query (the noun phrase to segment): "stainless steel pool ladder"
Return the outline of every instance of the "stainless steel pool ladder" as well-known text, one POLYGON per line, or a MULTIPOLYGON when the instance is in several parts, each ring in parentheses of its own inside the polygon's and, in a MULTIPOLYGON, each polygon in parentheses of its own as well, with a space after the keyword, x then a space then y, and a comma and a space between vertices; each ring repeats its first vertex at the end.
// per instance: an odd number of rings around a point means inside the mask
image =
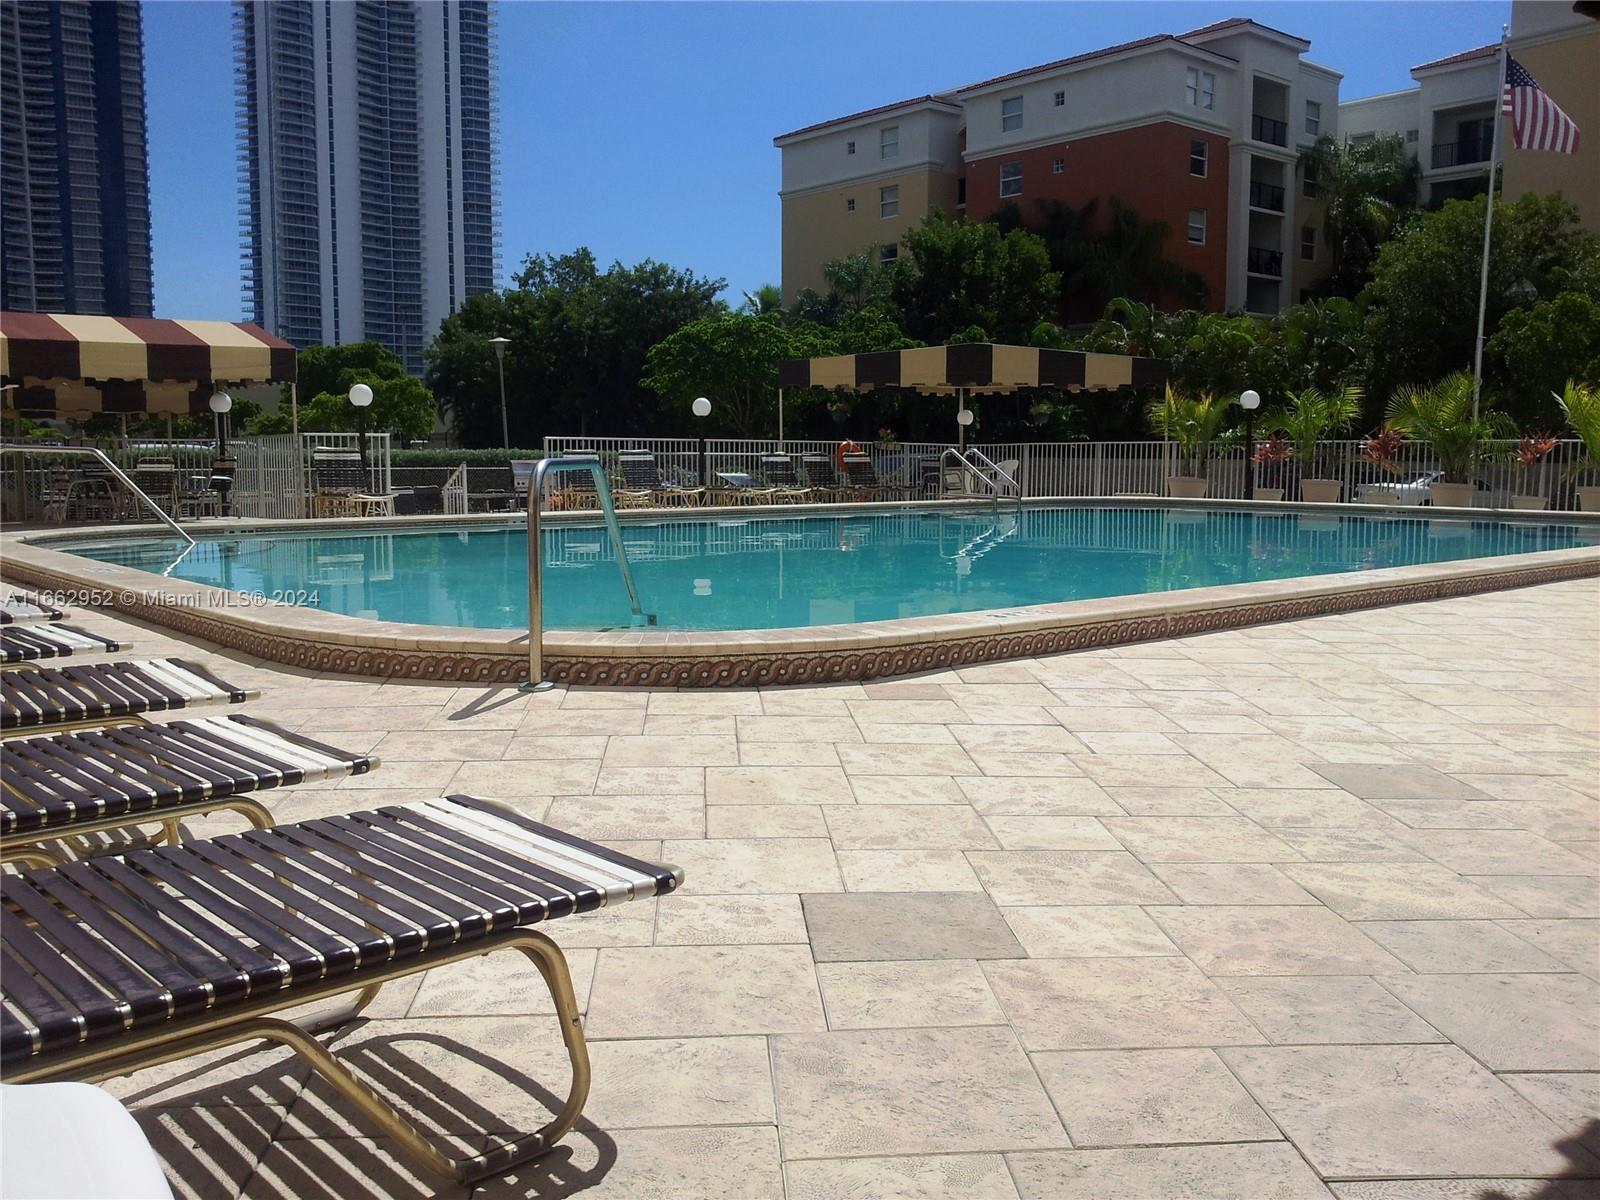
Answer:
POLYGON ((976 448, 946 447, 940 459, 940 492, 944 490, 944 468, 952 459, 961 471, 965 481, 977 480, 997 506, 1002 499, 1009 499, 1021 510, 1021 488, 1016 479, 976 448))
POLYGON ((28 455, 53 455, 90 457, 96 460, 134 496, 153 512, 159 520, 172 530, 190 546, 194 544, 192 537, 105 454, 97 448, 87 447, 54 446, 12 443, 0 443, 0 455, 13 452, 28 455))
POLYGON ((633 615, 654 624, 654 615, 644 615, 631 572, 609 484, 598 458, 589 454, 539 459, 528 473, 527 510, 529 613, 529 678, 518 689, 525 692, 548 691, 556 685, 544 678, 543 649, 541 506, 545 475, 586 471, 592 475, 596 493, 626 590, 633 615))

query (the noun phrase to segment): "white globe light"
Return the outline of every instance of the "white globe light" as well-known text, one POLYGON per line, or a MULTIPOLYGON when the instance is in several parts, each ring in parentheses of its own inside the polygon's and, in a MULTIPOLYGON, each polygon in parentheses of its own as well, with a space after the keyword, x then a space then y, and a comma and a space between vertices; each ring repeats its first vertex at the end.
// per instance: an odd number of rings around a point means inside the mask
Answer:
POLYGON ((373 402, 374 394, 370 386, 363 383, 356 383, 349 390, 349 400, 355 407, 362 408, 369 406, 373 402))
POLYGON ((230 411, 232 406, 232 397, 224 391, 218 390, 212 394, 208 401, 209 407, 214 413, 222 414, 230 411))
POLYGON ((974 420, 974 414, 972 410, 963 408, 958 413, 957 418, 958 424, 964 427, 971 426, 974 420))
POLYGON ((1247 410, 1256 410, 1262 401, 1258 393, 1253 389, 1242 392, 1239 399, 1240 406, 1247 410))
POLYGON ((712 406, 710 400, 706 397, 702 396, 695 399, 692 403, 691 408, 694 415, 698 417, 705 417, 710 414, 712 406))

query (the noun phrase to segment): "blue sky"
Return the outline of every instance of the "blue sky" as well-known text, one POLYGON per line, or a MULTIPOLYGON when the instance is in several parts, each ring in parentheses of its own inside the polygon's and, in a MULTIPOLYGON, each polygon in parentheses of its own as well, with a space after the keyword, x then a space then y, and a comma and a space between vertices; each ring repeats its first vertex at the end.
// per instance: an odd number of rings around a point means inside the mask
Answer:
MULTIPOLYGON (((1510 0, 1482 3, 546 3, 513 1, 499 5, 503 272, 508 277, 527 253, 561 252, 586 243, 603 262, 651 257, 729 281, 733 294, 779 277, 779 156, 771 137, 820 120, 1154 33, 1179 32, 1231 16, 1246 16, 1311 40, 1310 58, 1344 72, 1341 96, 1349 99, 1410 86, 1410 66, 1496 40, 1510 0)), ((156 0, 144 6, 157 315, 233 319, 241 317, 230 9, 225 0, 156 0)))

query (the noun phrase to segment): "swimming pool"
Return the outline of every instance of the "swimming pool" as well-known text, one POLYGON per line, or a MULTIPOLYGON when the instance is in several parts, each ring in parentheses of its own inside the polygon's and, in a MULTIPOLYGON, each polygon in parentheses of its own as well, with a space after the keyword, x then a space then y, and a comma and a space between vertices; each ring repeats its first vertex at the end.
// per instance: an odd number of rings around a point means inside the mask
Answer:
MULTIPOLYGON (((1346 513, 1081 505, 1002 509, 900 509, 798 517, 736 516, 624 522, 623 536, 643 606, 661 631, 730 631, 842 625, 995 610, 1558 550, 1586 544, 1577 526, 1571 524, 1419 518, 1390 512, 1346 513)), ((330 612, 386 622, 526 631, 526 536, 521 524, 394 528, 350 533, 319 530, 206 535, 184 557, 168 539, 110 540, 59 547, 83 557, 231 590, 289 599, 330 612)), ((604 528, 597 523, 549 527, 544 531, 546 629, 589 632, 635 626, 604 528)))

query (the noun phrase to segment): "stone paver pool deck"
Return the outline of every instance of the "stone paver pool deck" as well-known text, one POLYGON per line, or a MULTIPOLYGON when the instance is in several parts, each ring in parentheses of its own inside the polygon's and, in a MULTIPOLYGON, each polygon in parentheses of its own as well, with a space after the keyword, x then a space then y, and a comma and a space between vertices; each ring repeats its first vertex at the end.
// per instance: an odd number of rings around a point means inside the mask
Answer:
MULTIPOLYGON (((477 1197, 958 1197, 1438 1200, 1492 1195, 1573 1200, 1600 1183, 1600 588, 1585 580, 870 684, 758 691, 516 691, 313 676, 180 644, 163 631, 91 612, 80 624, 133 636, 139 656, 184 650, 232 680, 267 692, 247 710, 384 760, 377 772, 327 788, 264 793, 280 821, 460 791, 498 798, 567 829, 687 868, 682 894, 555 926, 586 1009, 595 1081, 584 1124, 551 1156, 470 1193, 477 1197)), ((145 1072, 111 1086, 135 1105, 180 1191, 195 1196, 463 1195, 411 1176, 285 1054, 235 1054, 145 1072)), ((531 1128, 567 1081, 555 1023, 536 978, 501 955, 392 985, 336 1047, 425 1126, 460 1146, 470 1130, 531 1128)))

